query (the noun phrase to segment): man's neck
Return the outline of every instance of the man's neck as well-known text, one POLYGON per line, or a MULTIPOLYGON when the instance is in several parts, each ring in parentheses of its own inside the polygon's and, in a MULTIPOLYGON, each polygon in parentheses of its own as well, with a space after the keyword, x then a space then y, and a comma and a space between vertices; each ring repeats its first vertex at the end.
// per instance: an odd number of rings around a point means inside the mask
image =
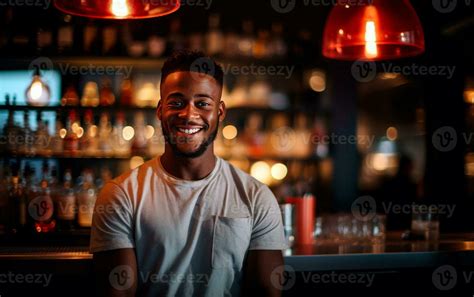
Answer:
POLYGON ((216 158, 211 147, 204 154, 200 156, 195 158, 191 158, 181 157, 175 156, 171 149, 165 149, 165 153, 160 157, 161 164, 165 171, 174 176, 181 179, 188 180, 199 180, 204 178, 210 174, 214 168, 216 164, 216 158))

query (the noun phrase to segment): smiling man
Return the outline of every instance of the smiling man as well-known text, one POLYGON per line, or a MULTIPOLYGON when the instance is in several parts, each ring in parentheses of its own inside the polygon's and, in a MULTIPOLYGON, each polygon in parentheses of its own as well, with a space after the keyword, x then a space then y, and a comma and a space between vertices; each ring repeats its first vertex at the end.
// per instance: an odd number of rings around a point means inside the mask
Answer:
POLYGON ((283 259, 281 250, 286 247, 280 212, 276 199, 269 188, 227 162, 215 156, 213 146, 219 125, 225 119, 226 109, 222 100, 223 74, 222 68, 211 59, 198 52, 177 52, 164 63, 161 81, 161 95, 156 114, 161 123, 165 140, 165 151, 163 155, 154 159, 106 184, 97 201, 92 225, 91 243, 99 296, 280 296, 278 278, 282 272, 283 259))

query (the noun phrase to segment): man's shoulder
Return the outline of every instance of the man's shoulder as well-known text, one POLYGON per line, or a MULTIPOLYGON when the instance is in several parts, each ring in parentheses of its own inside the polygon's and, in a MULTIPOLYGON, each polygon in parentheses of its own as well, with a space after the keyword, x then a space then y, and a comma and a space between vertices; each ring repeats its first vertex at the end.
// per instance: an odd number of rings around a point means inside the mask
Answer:
POLYGON ((147 177, 154 175, 157 169, 155 165, 156 165, 156 158, 152 158, 154 159, 149 160, 141 165, 127 171, 118 176, 111 180, 111 182, 119 186, 125 186, 131 184, 142 184, 147 177))
POLYGON ((222 160, 224 173, 225 172, 233 179, 237 186, 239 186, 239 183, 244 186, 246 190, 255 193, 268 190, 268 186, 258 180, 249 174, 225 160, 222 160))

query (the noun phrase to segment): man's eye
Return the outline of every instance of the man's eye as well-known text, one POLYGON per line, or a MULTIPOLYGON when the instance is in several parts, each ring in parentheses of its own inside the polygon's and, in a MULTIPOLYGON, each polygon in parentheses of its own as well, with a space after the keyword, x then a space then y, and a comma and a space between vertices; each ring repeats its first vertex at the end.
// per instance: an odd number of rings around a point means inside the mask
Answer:
POLYGON ((211 105, 210 104, 206 102, 202 101, 203 102, 200 102, 196 105, 203 107, 211 105))
POLYGON ((168 103, 170 106, 174 107, 178 107, 182 106, 182 103, 177 101, 172 101, 168 103))

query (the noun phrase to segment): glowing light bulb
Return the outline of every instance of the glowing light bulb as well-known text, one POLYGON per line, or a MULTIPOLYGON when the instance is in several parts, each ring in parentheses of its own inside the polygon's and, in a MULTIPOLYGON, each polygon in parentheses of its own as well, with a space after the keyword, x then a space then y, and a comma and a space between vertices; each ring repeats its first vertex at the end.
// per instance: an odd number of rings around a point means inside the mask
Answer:
POLYGON ((231 140, 235 138, 237 136, 238 132, 236 127, 232 125, 228 125, 224 127, 222 132, 225 139, 231 140))
POLYGON ((111 12, 117 17, 125 17, 129 15, 130 13, 130 11, 126 0, 112 0, 111 8, 111 12))
POLYGON ((131 140, 134 137, 135 133, 134 128, 130 126, 127 126, 123 128, 122 133, 122 137, 127 141, 131 140))
POLYGON ((31 96, 32 99, 36 100, 40 99, 41 96, 43 92, 43 86, 41 82, 37 81, 32 84, 30 92, 31 96))
POLYGON ((365 27, 365 56, 368 58, 372 58, 377 57, 378 53, 376 41, 377 41, 376 36, 376 29, 375 22, 373 21, 367 21, 365 27))
POLYGON ((286 176, 288 171, 287 166, 281 163, 275 163, 271 168, 271 174, 274 179, 279 180, 283 180, 286 176))

